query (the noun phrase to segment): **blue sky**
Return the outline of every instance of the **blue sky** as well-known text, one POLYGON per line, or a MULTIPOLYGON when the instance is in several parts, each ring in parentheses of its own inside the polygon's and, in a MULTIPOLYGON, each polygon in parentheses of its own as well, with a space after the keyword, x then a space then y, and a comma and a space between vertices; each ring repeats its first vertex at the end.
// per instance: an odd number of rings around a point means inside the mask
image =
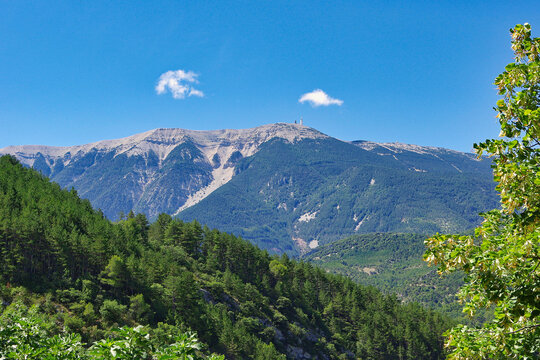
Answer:
POLYGON ((72 145, 122 137, 160 127, 174 127, 195 129, 247 128, 275 122, 292 122, 302 116, 306 125, 343 140, 395 141, 470 151, 474 142, 498 136, 498 124, 492 109, 498 97, 492 81, 512 59, 508 29, 518 23, 531 22, 534 36, 540 36, 540 8, 537 1, 203 1, 31 1, 0 0, 0 147, 23 144, 72 145), (298 102, 301 97, 318 89, 330 96, 328 106, 313 106, 311 101, 298 102), (168 73, 160 95, 156 90, 161 75, 178 69, 184 73, 168 73), (167 84, 176 85, 176 99, 167 84))

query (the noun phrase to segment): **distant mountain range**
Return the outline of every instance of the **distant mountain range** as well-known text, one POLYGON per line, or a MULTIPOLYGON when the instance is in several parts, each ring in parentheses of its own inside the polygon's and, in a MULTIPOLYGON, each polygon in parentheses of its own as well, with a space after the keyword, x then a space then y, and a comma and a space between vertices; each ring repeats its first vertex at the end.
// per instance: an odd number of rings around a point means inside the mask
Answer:
POLYGON ((0 154, 12 154, 24 164, 38 170, 63 187, 76 189, 81 197, 89 199, 94 207, 100 208, 107 217, 117 220, 119 213, 132 211, 144 213, 152 219, 163 212, 188 220, 196 219, 203 224, 239 235, 270 251, 296 254, 356 233, 377 232, 411 232, 424 234, 464 231, 478 225, 478 213, 498 206, 489 160, 477 160, 476 155, 439 148, 393 143, 384 144, 365 141, 344 142, 302 125, 279 123, 243 130, 198 131, 179 129, 157 129, 125 138, 69 147, 57 147, 30 145, 12 146, 0 149, 0 154))

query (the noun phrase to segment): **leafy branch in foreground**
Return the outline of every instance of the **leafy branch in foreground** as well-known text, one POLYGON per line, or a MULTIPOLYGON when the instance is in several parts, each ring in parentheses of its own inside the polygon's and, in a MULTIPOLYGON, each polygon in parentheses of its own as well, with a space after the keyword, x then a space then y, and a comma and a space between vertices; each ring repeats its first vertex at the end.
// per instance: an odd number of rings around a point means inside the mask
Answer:
POLYGON ((467 274, 466 283, 460 291, 459 296, 465 303, 464 311, 472 315, 480 308, 495 307, 495 318, 480 329, 460 325, 447 332, 447 346, 452 348, 450 359, 498 358, 532 359, 540 356, 540 234, 540 60, 539 56, 540 38, 531 38, 531 25, 525 23, 510 30, 515 58, 495 80, 499 94, 503 96, 497 103, 498 118, 501 126, 500 139, 488 140, 474 146, 480 157, 484 152, 493 158, 494 178, 498 183, 496 188, 500 195, 501 207, 483 214, 484 222, 475 232, 475 236, 438 235, 426 240, 427 251, 423 258, 431 264, 438 265, 440 273, 449 273, 461 269, 467 274))
POLYGON ((163 344, 151 337, 147 328, 140 325, 134 328, 126 326, 113 330, 114 336, 94 342, 89 348, 85 348, 80 335, 63 331, 59 334, 52 335, 55 325, 53 320, 40 312, 38 307, 34 305, 30 309, 21 303, 12 303, 0 316, 0 359, 80 360, 91 359, 121 359, 130 360, 134 359, 163 360, 181 359, 200 360, 224 360, 223 356, 214 354, 207 356, 202 355, 203 346, 197 339, 195 334, 190 332, 182 333, 175 337, 172 344, 163 344))

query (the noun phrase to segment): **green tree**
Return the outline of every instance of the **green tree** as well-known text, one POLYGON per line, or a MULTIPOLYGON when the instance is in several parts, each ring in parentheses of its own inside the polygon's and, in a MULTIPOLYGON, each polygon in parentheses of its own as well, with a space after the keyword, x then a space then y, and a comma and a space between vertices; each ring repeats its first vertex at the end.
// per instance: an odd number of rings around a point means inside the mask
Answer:
POLYGON ((130 302, 129 313, 132 319, 137 322, 145 324, 149 323, 153 316, 152 311, 150 306, 146 303, 142 294, 139 294, 134 296, 130 297, 130 302))
POLYGON ((100 313, 105 322, 110 324, 117 323, 125 322, 125 318, 126 306, 118 303, 116 300, 104 300, 103 304, 100 309, 100 313))
POLYGON ((158 217, 156 221, 150 225, 148 234, 149 242, 155 245, 160 245, 163 241, 166 230, 169 224, 172 220, 171 216, 167 214, 161 213, 158 217))
POLYGON ((190 325, 200 324, 200 300, 201 296, 199 292, 199 288, 194 278, 192 273, 186 271, 181 273, 179 276, 168 276, 164 281, 166 299, 171 310, 172 318, 176 318, 184 320, 190 325))
POLYGON ((281 354, 277 351, 272 343, 267 344, 263 342, 258 341, 256 345, 255 350, 254 360, 285 360, 287 356, 281 354))
POLYGON ((113 255, 110 259, 108 264, 105 268, 101 273, 100 278, 101 283, 110 286, 115 294, 115 295, 120 296, 125 288, 128 286, 130 278, 128 270, 124 261, 121 257, 117 255, 113 255))
POLYGON ((531 26, 525 23, 510 30, 515 58, 495 80, 501 98, 496 107, 501 128, 500 139, 488 140, 474 147, 480 155, 487 153, 493 158, 494 178, 498 182, 497 189, 500 194, 501 207, 483 214, 484 222, 475 232, 475 236, 460 236, 438 235, 427 240, 426 261, 438 265, 440 274, 461 270, 467 274, 465 283, 458 296, 465 302, 465 311, 472 315, 480 308, 495 307, 495 318, 479 329, 460 325, 447 332, 447 344, 453 351, 450 355, 451 359, 498 358, 528 359, 540 357, 540 267, 540 92, 540 38, 531 38, 531 26))
POLYGON ((115 338, 111 338, 103 339, 94 343, 89 349, 89 353, 93 358, 106 359, 123 359, 127 360, 138 359, 146 359, 167 360, 171 359, 188 360, 224 360, 223 356, 213 354, 207 357, 201 354, 202 345, 197 339, 195 334, 191 333, 183 333, 176 337, 174 342, 169 345, 160 344, 157 346, 153 346, 148 329, 142 326, 138 326, 134 328, 123 327, 113 330, 115 334, 115 338))

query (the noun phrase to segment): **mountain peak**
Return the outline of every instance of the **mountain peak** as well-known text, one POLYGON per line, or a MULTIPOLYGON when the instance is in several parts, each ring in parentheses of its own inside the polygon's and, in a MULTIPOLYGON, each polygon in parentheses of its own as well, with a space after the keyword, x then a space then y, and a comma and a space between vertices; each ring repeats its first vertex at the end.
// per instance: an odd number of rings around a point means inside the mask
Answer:
MULTIPOLYGON (((189 141, 206 153, 212 149, 222 146, 232 146, 235 151, 240 151, 244 157, 252 155, 262 143, 274 138, 281 138, 292 143, 308 138, 327 138, 328 136, 312 128, 300 124, 280 123, 274 123, 246 129, 198 130, 192 130, 177 128, 158 128, 123 138, 110 140, 104 140, 88 144, 62 147, 39 145, 24 145, 10 146, 0 149, 0 154, 12 154, 19 158, 25 165, 32 166, 38 154, 53 159, 64 159, 93 151, 109 151, 114 150, 116 154, 139 155, 153 151, 158 157, 160 161, 164 160, 173 149, 181 143, 189 141)), ((214 154, 208 154, 211 158, 214 154)))
POLYGON ((273 138, 282 138, 292 143, 307 138, 324 138, 328 136, 312 128, 300 124, 280 123, 273 123, 252 128, 244 129, 199 130, 191 130, 176 128, 158 128, 145 133, 133 136, 133 137, 144 136, 144 140, 156 141, 160 141, 164 143, 177 142, 188 138, 197 144, 208 145, 212 143, 225 141, 233 143, 239 141, 243 142, 250 141, 254 141, 260 143, 267 141, 273 138))
POLYGON ((181 157, 190 157, 206 170, 196 174, 183 174, 185 183, 180 184, 182 195, 180 200, 163 200, 168 205, 168 211, 176 214, 188 207, 192 206, 232 179, 236 163, 241 159, 255 154, 263 143, 276 138, 280 138, 291 144, 305 139, 328 138, 328 136, 312 128, 299 124, 275 123, 248 129, 192 130, 176 128, 159 128, 119 139, 107 140, 81 145, 62 147, 35 145, 12 146, 0 149, 0 154, 11 154, 17 157, 24 165, 38 169, 53 179, 66 176, 66 180, 62 185, 73 186, 77 185, 78 177, 74 178, 59 173, 66 173, 63 169, 76 168, 83 163, 82 174, 105 165, 96 164, 109 161, 108 167, 123 167, 119 162, 126 155, 132 162, 143 161, 145 165, 139 168, 134 166, 124 180, 128 181, 132 176, 136 178, 135 185, 131 184, 124 186, 137 188, 138 195, 124 201, 135 204, 143 198, 142 194, 155 182, 165 178, 162 172, 173 171, 186 172, 186 169, 164 169, 179 155, 173 150, 180 149, 181 157))

